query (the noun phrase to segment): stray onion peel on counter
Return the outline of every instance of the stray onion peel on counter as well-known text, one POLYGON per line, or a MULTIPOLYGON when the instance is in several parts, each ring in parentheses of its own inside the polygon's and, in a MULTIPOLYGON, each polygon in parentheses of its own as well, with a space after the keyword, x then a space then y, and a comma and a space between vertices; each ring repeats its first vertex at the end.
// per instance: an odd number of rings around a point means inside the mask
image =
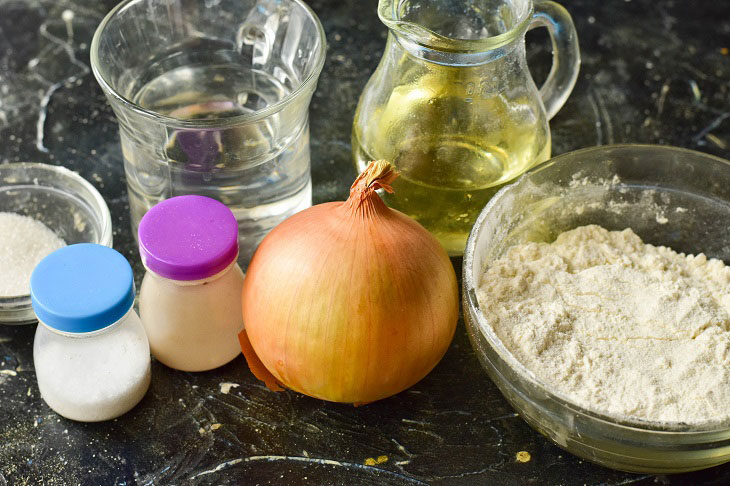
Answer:
POLYGON ((390 184, 398 174, 387 161, 372 162, 352 185, 348 200, 317 205, 295 214, 273 229, 261 243, 250 262, 244 283, 242 304, 245 329, 238 337, 252 373, 273 390, 282 390, 281 385, 310 396, 329 401, 363 404, 391 396, 415 384, 432 370, 445 353, 453 337, 458 317, 459 299, 455 272, 445 251, 431 234, 411 218, 386 206, 375 191, 380 188, 392 193, 390 184))

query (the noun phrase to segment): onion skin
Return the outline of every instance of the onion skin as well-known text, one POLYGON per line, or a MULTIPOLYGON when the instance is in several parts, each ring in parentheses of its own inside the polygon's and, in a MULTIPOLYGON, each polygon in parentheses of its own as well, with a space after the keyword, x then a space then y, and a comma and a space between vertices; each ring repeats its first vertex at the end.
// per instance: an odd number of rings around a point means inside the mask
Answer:
POLYGON ((434 237, 408 216, 387 207, 374 191, 378 188, 390 189, 389 182, 397 176, 389 164, 380 161, 380 167, 369 166, 354 184, 348 201, 321 204, 297 213, 273 229, 260 244, 250 263, 244 283, 242 304, 245 328, 240 337, 243 348, 247 337, 251 347, 245 355, 253 372, 273 389, 271 377, 265 376, 267 370, 279 384, 310 396, 334 402, 367 403, 391 396, 417 383, 440 361, 452 340, 458 318, 459 296, 455 272, 447 254, 434 237))

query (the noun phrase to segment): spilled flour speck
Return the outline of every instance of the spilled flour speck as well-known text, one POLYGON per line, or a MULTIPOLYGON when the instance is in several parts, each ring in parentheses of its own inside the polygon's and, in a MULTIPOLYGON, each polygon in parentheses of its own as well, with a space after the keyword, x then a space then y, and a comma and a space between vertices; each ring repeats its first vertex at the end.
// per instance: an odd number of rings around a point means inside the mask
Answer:
POLYGON ((220 392, 224 394, 228 394, 232 388, 235 388, 240 386, 239 384, 228 382, 221 382, 219 386, 220 386, 220 392))

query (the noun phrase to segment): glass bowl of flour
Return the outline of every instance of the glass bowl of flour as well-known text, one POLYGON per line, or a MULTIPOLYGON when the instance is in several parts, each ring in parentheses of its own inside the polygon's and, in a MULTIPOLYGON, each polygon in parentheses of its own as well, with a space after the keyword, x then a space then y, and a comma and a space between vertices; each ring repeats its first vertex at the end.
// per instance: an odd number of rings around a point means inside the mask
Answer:
POLYGON ((78 243, 90 242, 112 247, 112 232, 110 212, 103 198, 91 184, 76 173, 63 167, 37 163, 10 163, 0 165, 0 324, 28 324, 36 321, 29 294, 29 278, 35 264, 47 254, 62 246, 78 243))
POLYGON ((532 170, 496 194, 477 219, 466 246, 463 265, 464 312, 469 338, 486 371, 512 406, 534 428, 571 453, 604 466, 632 472, 671 473, 701 469, 730 461, 730 269, 722 262, 730 262, 730 162, 709 155, 673 147, 642 145, 615 145, 590 148, 558 156, 532 170))

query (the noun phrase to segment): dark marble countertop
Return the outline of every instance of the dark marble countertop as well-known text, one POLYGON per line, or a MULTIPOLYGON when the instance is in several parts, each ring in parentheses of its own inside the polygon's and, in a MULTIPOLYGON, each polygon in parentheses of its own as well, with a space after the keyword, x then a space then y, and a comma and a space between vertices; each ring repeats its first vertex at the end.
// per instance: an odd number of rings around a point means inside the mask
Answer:
MULTIPOLYGON (((39 397, 32 363, 33 326, 17 327, 0 326, 0 484, 449 484, 559 484, 563 485, 729 484, 730 464, 692 474, 669 476, 635 475, 602 468, 568 454, 532 430, 511 408, 481 369, 460 323, 454 342, 440 365, 418 385, 394 397, 360 408, 318 401, 292 392, 272 394, 251 376, 242 357, 216 371, 195 374, 174 371, 154 362, 152 387, 140 405, 117 421, 95 424, 74 423, 56 416, 39 397), (520 450, 531 454, 527 463, 515 459, 520 450), (380 458, 375 466, 365 465, 369 458, 380 458)), ((583 62, 576 89, 564 109, 551 121, 554 154, 598 144, 629 142, 673 144, 730 158, 730 7, 725 2, 664 0, 564 0, 579 32, 583 62)), ((66 165, 91 181, 107 199, 113 218, 115 247, 129 257, 139 278, 143 274, 130 230, 121 152, 115 119, 89 69, 89 45, 94 29, 114 2, 83 0, 0 0, 0 162, 35 161, 66 165)), ((311 106, 312 165, 315 203, 344 198, 355 173, 350 161, 350 128, 358 96, 379 60, 386 32, 375 14, 375 0, 318 0, 311 3, 324 24, 329 45, 327 61, 311 106)), ((543 79, 551 62, 545 30, 528 33, 529 58, 536 80, 543 79)))

